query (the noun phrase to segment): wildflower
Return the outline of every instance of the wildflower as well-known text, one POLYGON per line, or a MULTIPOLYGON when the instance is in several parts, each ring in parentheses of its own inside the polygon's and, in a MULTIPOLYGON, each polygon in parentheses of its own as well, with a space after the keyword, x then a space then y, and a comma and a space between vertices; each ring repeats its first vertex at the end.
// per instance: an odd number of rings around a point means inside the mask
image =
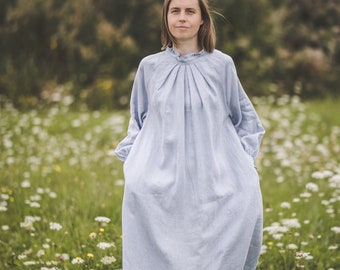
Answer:
POLYGON ((327 248, 330 250, 337 250, 338 249, 338 245, 332 245, 327 248))
POLYGON ((56 254, 56 257, 58 257, 60 261, 66 261, 70 259, 69 255, 65 253, 61 254, 56 254))
POLYGON ((25 254, 20 254, 19 256, 18 254, 18 259, 21 260, 28 258, 27 257, 27 255, 25 254))
POLYGON ((309 257, 310 255, 310 253, 309 252, 297 251, 295 257, 296 255, 296 259, 305 259, 309 257))
POLYGON ((74 166, 78 164, 78 160, 77 159, 73 157, 74 158, 70 158, 69 160, 69 164, 70 166, 74 166))
POLYGON ((49 197, 53 199, 57 198, 57 194, 54 192, 50 192, 49 195, 49 197))
POLYGON ((22 263, 27 266, 31 265, 35 265, 38 264, 34 261, 27 261, 22 263))
POLYGON ((24 222, 20 222, 20 227, 25 229, 34 231, 36 229, 33 226, 34 221, 29 219, 26 219, 26 217, 24 222))
POLYGON ((9 230, 9 226, 7 225, 2 225, 1 228, 4 232, 5 231, 9 230))
POLYGON ((97 244, 97 247, 101 249, 106 249, 111 247, 115 247, 115 244, 112 242, 113 243, 101 242, 97 244))
POLYGON ((30 207, 35 208, 40 208, 40 204, 36 202, 31 202, 30 205, 30 207))
POLYGON ((321 203, 321 204, 326 206, 330 204, 330 202, 326 200, 322 200, 321 203))
POLYGON ((44 189, 42 188, 37 188, 37 193, 40 194, 44 194, 44 189))
POLYGON ((105 231, 104 228, 100 228, 99 231, 101 233, 103 233, 105 231))
POLYGON ((9 199, 9 195, 7 194, 1 194, 0 199, 4 200, 8 200, 9 199))
POLYGON ((283 233, 288 231, 288 228, 280 225, 278 222, 274 222, 276 223, 272 223, 272 225, 264 228, 263 230, 266 231, 271 235, 282 232, 283 233))
POLYGON ((282 202, 281 204, 281 208, 287 209, 291 208, 291 206, 289 202, 282 202))
POLYGON ((58 223, 54 222, 50 222, 49 225, 51 230, 57 230, 58 231, 62 229, 62 226, 58 223))
POLYGON ((84 261, 81 257, 77 257, 73 259, 72 259, 71 263, 74 264, 80 264, 84 263, 84 261))
POLYGON ((95 221, 103 223, 109 223, 111 220, 108 218, 103 216, 99 216, 95 218, 95 221))
POLYGON ((72 127, 80 127, 81 125, 81 121, 78 119, 76 119, 72 121, 72 127))
POLYGON ((94 254, 90 253, 87 253, 87 257, 91 259, 94 257, 94 254))
POLYGON ((24 180, 21 184, 21 187, 24 188, 29 188, 31 185, 29 181, 28 180, 24 180))
POLYGON ((340 227, 337 227, 335 226, 331 228, 331 231, 335 232, 336 234, 340 233, 340 227))
POLYGON ((289 228, 300 228, 301 226, 301 225, 298 220, 299 219, 294 218, 292 219, 284 219, 281 221, 283 225, 288 227, 289 228))
POLYGON ((261 255, 266 253, 268 248, 266 245, 263 245, 262 244, 260 253, 261 255))
POLYGON ((312 192, 318 192, 319 190, 319 188, 317 184, 309 182, 309 183, 306 184, 306 189, 312 192))
POLYGON ((55 169, 56 172, 60 173, 61 171, 61 167, 59 165, 55 165, 54 169, 55 169))
POLYGON ((116 186, 124 186, 124 182, 125 184, 124 180, 120 179, 118 180, 116 180, 115 183, 116 186))
POLYGON ((107 256, 103 257, 100 261, 105 265, 108 265, 114 263, 116 260, 117 259, 113 256, 107 256))
POLYGON ((333 172, 328 170, 324 170, 323 173, 325 177, 325 178, 333 176, 335 174, 333 172))
POLYGON ((8 210, 6 206, 2 205, 0 205, 0 212, 6 212, 8 210))
POLYGON ((334 213, 334 209, 333 208, 329 208, 325 211, 329 214, 333 214, 334 213))
POLYGON ((8 157, 6 161, 7 165, 8 163, 9 165, 14 163, 15 161, 16 160, 12 157, 8 157))
POLYGON ((42 199, 42 197, 41 196, 37 194, 37 195, 30 196, 30 200, 33 201, 38 201, 42 199))
POLYGON ((288 244, 287 247, 287 249, 291 249, 294 250, 298 248, 296 244, 288 244))
POLYGON ((41 257, 41 256, 45 255, 45 251, 41 249, 41 251, 40 249, 37 253, 37 257, 41 257))
POLYGON ((311 177, 315 179, 324 179, 333 175, 334 174, 330 171, 324 170, 326 171, 317 171, 312 173, 311 177))
POLYGON ((305 193, 301 193, 300 196, 300 197, 304 198, 308 198, 311 197, 312 194, 308 192, 303 192, 305 193))
POLYGON ((278 176, 277 181, 276 179, 277 183, 281 183, 284 182, 284 177, 282 176, 278 176))
POLYGON ((97 235, 95 232, 91 232, 89 235, 89 236, 91 239, 95 239, 97 235))
POLYGON ((331 203, 337 203, 335 202, 339 200, 340 202, 340 197, 336 198, 332 198, 328 201, 331 203))
POLYGON ((332 176, 329 180, 329 186, 333 188, 340 188, 340 174, 339 174, 332 176))
POLYGON ((63 105, 68 106, 72 104, 74 102, 74 98, 72 96, 68 95, 69 96, 65 96, 62 100, 63 105))
POLYGON ((280 240, 283 236, 283 234, 281 233, 275 233, 277 234, 273 234, 273 238, 277 240, 280 240))

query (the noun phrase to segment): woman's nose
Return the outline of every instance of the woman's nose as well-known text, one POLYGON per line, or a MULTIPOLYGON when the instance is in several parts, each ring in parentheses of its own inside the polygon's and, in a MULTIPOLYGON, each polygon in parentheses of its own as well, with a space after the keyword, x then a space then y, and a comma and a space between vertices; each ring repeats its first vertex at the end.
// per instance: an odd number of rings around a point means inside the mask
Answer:
POLYGON ((180 21, 185 21, 186 19, 186 17, 185 12, 181 12, 179 18, 180 21))

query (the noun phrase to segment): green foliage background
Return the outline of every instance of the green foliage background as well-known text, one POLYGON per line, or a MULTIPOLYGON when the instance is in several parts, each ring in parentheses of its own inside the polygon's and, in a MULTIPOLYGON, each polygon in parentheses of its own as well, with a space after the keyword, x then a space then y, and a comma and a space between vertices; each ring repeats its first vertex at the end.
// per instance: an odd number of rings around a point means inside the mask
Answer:
MULTIPOLYGON (((158 52, 161 46, 159 38, 162 0, 74 0, 70 1, 50 0, 0 0, 0 93, 6 95, 15 105, 26 108, 39 103, 54 102, 56 93, 60 95, 73 95, 77 101, 85 101, 90 109, 127 107, 134 73, 141 58, 148 54, 158 52)), ((234 57, 242 83, 250 95, 269 95, 297 94, 304 98, 339 96, 340 74, 340 3, 336 0, 257 0, 211 0, 210 4, 213 9, 218 38, 217 48, 234 57)))

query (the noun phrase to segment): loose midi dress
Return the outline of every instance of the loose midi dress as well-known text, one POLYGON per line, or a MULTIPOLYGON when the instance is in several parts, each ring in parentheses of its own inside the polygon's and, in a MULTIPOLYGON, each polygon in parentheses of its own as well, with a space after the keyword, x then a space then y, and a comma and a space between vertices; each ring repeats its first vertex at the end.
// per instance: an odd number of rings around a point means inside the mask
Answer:
POLYGON ((254 159, 257 155, 264 130, 251 102, 240 84, 232 58, 216 49, 211 53, 204 51, 182 56, 171 47, 166 50, 146 57, 141 62, 137 71, 132 91, 130 104, 131 114, 127 135, 119 144, 115 151, 118 158, 124 161, 124 169, 125 185, 122 212, 123 246, 123 270, 230 270, 255 269, 260 252, 262 236, 262 199, 257 171, 254 165, 254 159))

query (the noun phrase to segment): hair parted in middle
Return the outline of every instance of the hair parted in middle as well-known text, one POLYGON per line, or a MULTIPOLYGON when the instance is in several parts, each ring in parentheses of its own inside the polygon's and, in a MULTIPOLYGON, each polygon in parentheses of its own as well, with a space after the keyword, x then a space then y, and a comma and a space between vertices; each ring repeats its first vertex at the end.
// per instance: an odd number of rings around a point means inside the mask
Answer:
MULTIPOLYGON (((198 41, 200 46, 206 51, 210 53, 215 49, 216 41, 216 36, 215 29, 210 10, 207 0, 196 0, 198 1, 201 12, 203 23, 200 27, 198 33, 198 41)), ((172 0, 164 0, 163 6, 162 23, 161 37, 162 47, 162 51, 168 47, 172 47, 176 43, 176 39, 171 33, 169 29, 167 16, 169 11, 169 7, 172 0)))

